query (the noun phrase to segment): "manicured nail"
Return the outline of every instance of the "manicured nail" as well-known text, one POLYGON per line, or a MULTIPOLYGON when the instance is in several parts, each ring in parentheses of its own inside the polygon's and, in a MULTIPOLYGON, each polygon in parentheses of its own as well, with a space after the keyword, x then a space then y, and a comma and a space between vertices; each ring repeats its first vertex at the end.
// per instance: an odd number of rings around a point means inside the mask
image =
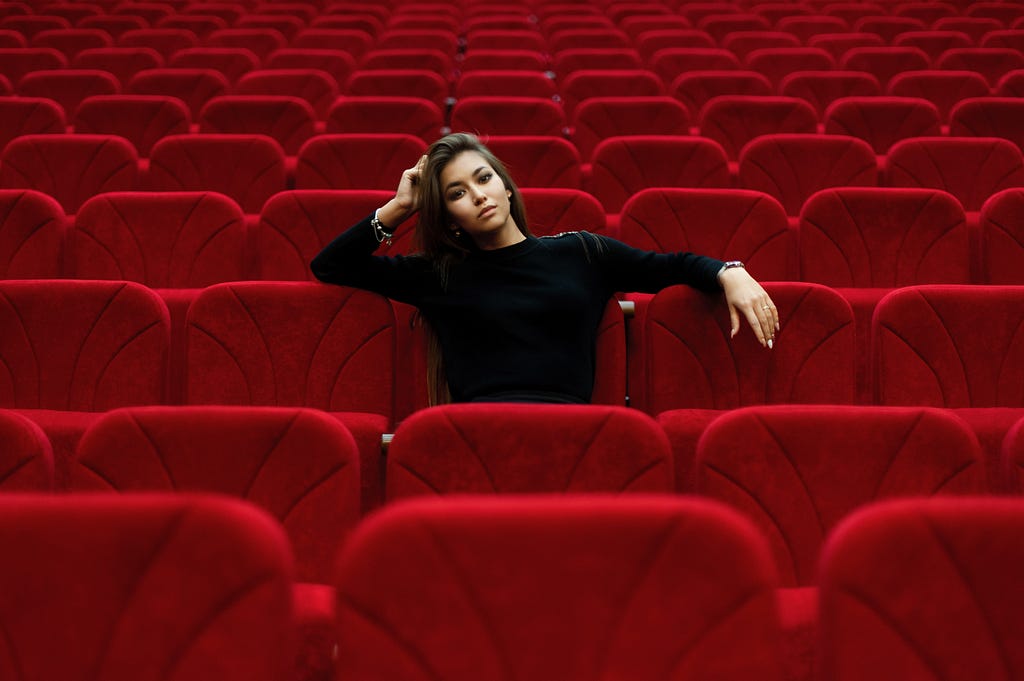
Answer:
POLYGON ((767 345, 769 349, 772 349, 773 347, 773 341, 774 340, 770 339, 767 341, 767 345))

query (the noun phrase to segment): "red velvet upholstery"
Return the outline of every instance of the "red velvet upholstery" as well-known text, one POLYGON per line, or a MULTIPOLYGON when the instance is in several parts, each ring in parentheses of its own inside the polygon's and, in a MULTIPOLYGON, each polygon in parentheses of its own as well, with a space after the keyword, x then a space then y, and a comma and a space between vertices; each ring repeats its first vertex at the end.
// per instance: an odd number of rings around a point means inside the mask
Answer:
POLYGON ((287 541, 279 527, 265 514, 239 502, 213 498, 143 495, 135 497, 10 495, 0 498, 0 541, 6 548, 0 578, 7 586, 0 595, 0 613, 6 634, 0 673, 4 678, 121 679, 163 678, 185 681, 221 681, 228 678, 274 681, 281 679, 292 661, 291 562, 287 541))
MULTIPOLYGON (((555 99, 558 97, 558 89, 554 80, 543 72, 528 70, 488 70, 480 69, 461 74, 455 85, 454 95, 456 99, 473 96, 522 96, 555 99)), ((448 88, 446 83, 441 82, 442 105, 447 100, 448 88)), ((525 33, 529 35, 541 40, 535 33, 525 33)), ((372 72, 365 72, 372 76, 372 72)))
POLYGON ((352 73, 345 86, 345 97, 367 97, 386 96, 414 97, 427 100, 443 111, 446 106, 450 91, 449 83, 437 73, 423 69, 405 69, 381 70, 358 70, 352 73))
POLYGON ((724 414, 709 425, 698 443, 694 492, 727 504, 752 519, 768 539, 784 586, 813 585, 816 581, 819 552, 827 534, 846 516, 859 507, 885 498, 942 494, 982 494, 988 490, 978 444, 968 426, 948 411, 938 409, 834 406, 777 406, 740 409, 724 414))
POLYGON ((602 141, 611 137, 627 135, 689 135, 690 117, 686 109, 677 99, 667 96, 611 96, 589 98, 577 105, 572 118, 572 140, 585 163, 589 162, 597 145, 602 141))
POLYGON ((727 260, 742 260, 758 280, 770 281, 793 280, 797 278, 795 237, 789 230, 786 216, 778 202, 763 193, 736 189, 672 189, 650 188, 636 193, 626 204, 620 218, 618 239, 638 248, 663 252, 688 251, 727 260))
POLYGON ((779 85, 780 95, 803 99, 813 106, 819 118, 823 118, 825 111, 831 103, 843 97, 881 95, 881 88, 876 77, 868 73, 859 71, 797 71, 783 77, 779 85))
POLYGON ((176 97, 181 100, 188 106, 192 119, 197 119, 205 103, 214 97, 226 94, 230 87, 228 79, 222 74, 211 68, 184 69, 180 68, 155 68, 138 72, 127 84, 125 90, 128 94, 160 95, 176 97))
POLYGON ((729 13, 706 16, 696 22, 697 28, 706 31, 721 45, 728 34, 739 31, 763 31, 771 29, 771 23, 763 16, 747 13, 729 13))
POLYGON ((547 49, 547 44, 544 37, 526 17, 522 17, 522 23, 518 23, 520 18, 500 14, 492 18, 497 22, 508 20, 508 24, 502 27, 497 24, 486 24, 478 26, 465 25, 465 48, 468 55, 480 50, 497 50, 522 49, 540 53, 547 49))
POLYGON ((1002 77, 999 82, 993 93, 998 96, 1007 97, 1020 96, 1024 91, 1024 69, 1018 69, 1009 72, 1002 77))
POLYGON ((1024 284, 1024 269, 1020 266, 1024 259, 1024 189, 1012 188, 999 192, 988 199, 982 207, 980 224, 981 264, 984 282, 994 284, 1024 284))
POLYGON ((874 15, 860 18, 853 23, 853 31, 873 33, 879 35, 889 44, 893 44, 896 37, 908 32, 925 30, 928 26, 923 20, 911 17, 874 15))
POLYGON ((18 84, 18 95, 39 98, 48 98, 58 103, 69 118, 73 116, 79 104, 88 97, 96 95, 116 95, 120 89, 119 83, 113 75, 104 71, 89 69, 55 69, 27 73, 18 84))
POLYGON ((414 165, 426 149, 426 144, 418 136, 398 133, 392 134, 354 133, 320 135, 308 141, 299 151, 295 174, 295 188, 300 189, 355 189, 394 190, 403 172, 414 165))
POLYGON ((552 33, 548 39, 549 48, 554 53, 569 49, 590 48, 627 48, 633 46, 629 36, 619 29, 611 28, 581 28, 575 29, 569 28, 552 33))
POLYGON ((287 48, 283 48, 274 51, 268 55, 262 66, 266 69, 313 69, 320 70, 332 76, 336 84, 340 88, 345 84, 349 76, 356 68, 355 58, 349 53, 341 49, 287 48))
POLYGON ((1001 137, 1011 141, 1024 151, 1024 100, 1013 97, 991 97, 987 98, 971 98, 963 100, 955 106, 951 114, 950 135, 1001 137))
MULTIPOLYGON (((346 96, 337 100, 328 113, 325 132, 347 134, 404 134, 418 137, 427 145, 439 137, 444 121, 442 110, 429 100, 413 97, 380 95, 361 97, 346 96)), ((360 159, 365 162, 371 157, 360 159)))
POLYGON ((244 28, 228 28, 215 30, 206 37, 205 44, 211 47, 237 48, 249 49, 261 60, 273 50, 287 46, 288 42, 284 35, 274 29, 244 28))
POLYGON ((200 133, 241 134, 257 134, 266 135, 277 141, 288 155, 295 155, 303 143, 314 135, 317 116, 312 106, 305 100, 295 96, 277 95, 229 95, 212 98, 203 106, 198 119, 200 133))
POLYGON ((647 67, 636 49, 630 48, 578 48, 561 51, 553 55, 551 67, 558 78, 567 78, 573 71, 600 69, 641 69, 647 67))
POLYGON ((801 99, 789 97, 768 96, 724 95, 714 98, 701 109, 698 125, 701 135, 720 143, 731 161, 735 161, 746 144, 758 136, 775 133, 816 133, 817 116, 811 105, 801 99))
POLYGON ((794 35, 801 39, 806 44, 810 44, 810 40, 819 35, 825 35, 845 33, 850 31, 850 27, 846 21, 839 17, 822 14, 805 15, 791 15, 780 18, 776 23, 776 28, 794 35))
POLYGON ((524 97, 468 97, 458 100, 451 111, 451 129, 455 132, 470 132, 482 135, 539 135, 562 136, 567 123, 562 109, 554 102, 548 99, 524 97))
POLYGON ((77 28, 59 28, 40 31, 31 37, 30 43, 33 47, 58 49, 70 62, 78 52, 85 49, 107 47, 113 47, 113 42, 109 34, 99 29, 77 28))
POLYGON ((236 201, 246 214, 257 214, 267 199, 286 188, 286 163, 284 151, 276 141, 264 135, 196 134, 168 136, 156 143, 152 149, 149 170, 145 181, 146 189, 157 191, 212 191, 224 194, 236 201))
POLYGON ((636 192, 649 187, 729 187, 730 180, 725 153, 716 142, 702 138, 688 138, 673 136, 642 135, 609 138, 600 143, 594 152, 589 189, 601 202, 607 213, 619 213, 627 200, 636 192))
POLYGON ((387 451, 386 498, 391 501, 412 496, 458 494, 584 492, 671 492, 673 485, 669 446, 664 433, 651 418, 636 410, 610 406, 473 404, 456 404, 418 411, 400 424, 387 451))
POLYGON ((11 141, 4 150, 0 162, 0 187, 34 189, 55 197, 67 214, 74 214, 87 199, 100 193, 135 189, 138 159, 134 148, 125 139, 114 136, 84 135, 25 135, 11 141))
POLYGON ((0 410, 0 490, 5 494, 18 491, 27 492, 48 492, 53 489, 54 465, 52 448, 46 434, 32 421, 12 411, 0 410))
POLYGON ((729 95, 768 96, 774 94, 774 89, 768 78, 754 71, 734 70, 685 71, 672 81, 668 89, 669 93, 681 101, 692 112, 699 113, 706 103, 718 96, 729 95))
POLYGON ((459 28, 457 21, 449 21, 436 17, 423 18, 423 22, 430 21, 430 25, 424 26, 397 23, 397 16, 394 21, 390 22, 378 36, 374 45, 374 50, 386 49, 413 49, 436 50, 447 55, 453 55, 459 50, 459 38, 456 34, 459 28), (443 28, 433 23, 435 22, 447 24, 443 28))
POLYGON ((895 47, 913 47, 918 48, 925 52, 933 65, 945 50, 953 48, 973 47, 973 41, 969 35, 960 31, 915 30, 904 32, 894 37, 890 43, 895 47))
POLYGON ((606 97, 610 96, 629 97, 645 97, 665 94, 664 86, 657 74, 645 69, 638 70, 579 70, 571 73, 559 83, 558 89, 567 118, 572 119, 576 108, 580 103, 592 97, 606 97))
POLYGON ((98 95, 85 98, 78 107, 72 119, 72 124, 76 133, 118 135, 127 139, 142 157, 148 157, 155 143, 167 136, 188 133, 191 115, 183 102, 171 96, 143 95, 98 95))
POLYGON ((929 187, 949 192, 958 199, 966 211, 978 211, 990 196, 1009 187, 1024 185, 1024 154, 1010 142, 993 137, 981 138, 935 138, 909 139, 894 145, 887 158, 886 181, 889 185, 907 187, 929 187))
POLYGON ((585 230, 600 233, 604 231, 606 226, 606 217, 602 207, 595 197, 580 190, 564 188, 545 188, 523 187, 520 192, 524 202, 531 232, 537 236, 552 235, 567 231, 585 230))
POLYGON ((212 68, 223 74, 231 83, 235 83, 240 77, 246 73, 259 68, 260 64, 259 57, 253 52, 246 48, 216 47, 195 47, 180 50, 171 55, 168 59, 167 66, 173 68, 212 68))
POLYGON ((53 279, 61 276, 66 227, 66 219, 62 208, 54 199, 42 193, 31 190, 0 190, 0 279, 53 279))
POLYGON ((966 16, 954 16, 936 19, 932 26, 933 30, 946 30, 959 31, 968 35, 975 44, 979 44, 985 35, 992 31, 1004 28, 1003 24, 996 20, 990 18, 966 16))
POLYGON ((929 68, 930 62, 927 55, 923 50, 913 47, 890 47, 855 47, 846 52, 840 60, 839 67, 843 69, 866 71, 875 75, 882 87, 887 87, 889 80, 898 73, 929 68))
POLYGON ((875 155, 867 143, 857 138, 834 135, 792 134, 764 135, 754 140, 743 149, 738 162, 739 186, 768 193, 781 202, 788 216, 794 217, 798 215, 803 204, 813 193, 824 188, 842 186, 874 186, 877 182, 877 167, 875 155))
POLYGON ((103 415, 83 435, 71 470, 69 486, 71 491, 145 491, 208 492, 237 497, 267 510, 288 532, 296 560, 296 576, 299 581, 329 583, 334 552, 359 519, 360 505, 358 452, 351 434, 334 418, 313 409, 254 407, 143 407, 114 410, 103 415))
POLYGON ((1018 28, 1016 29, 1011 29, 991 31, 983 36, 979 46, 984 48, 993 47, 1011 48, 1019 50, 1024 47, 1024 30, 1018 28))
POLYGON ((301 30, 290 42, 291 48, 305 50, 334 49, 343 51, 358 59, 371 47, 374 38, 364 30, 353 28, 312 27, 301 30))
POLYGON ((0 101, 0 146, 5 147, 12 139, 26 134, 65 133, 65 113, 60 106, 52 100, 41 98, 17 97, 2 97, 0 101))
POLYGON ((120 279, 140 282, 150 287, 171 288, 197 288, 220 282, 244 279, 246 239, 243 213, 235 202, 223 195, 212 192, 121 192, 105 194, 92 198, 82 206, 69 233, 69 276, 83 279, 120 279))
POLYGON ((826 133, 856 137, 867 141, 877 155, 886 154, 892 145, 906 138, 938 135, 941 131, 941 118, 937 107, 926 99, 887 96, 844 97, 832 103, 825 112, 824 129, 826 133))
POLYGON ((1001 472, 1005 482, 1006 488, 1016 494, 1020 494, 1024 487, 1021 483, 1021 470, 1024 466, 1024 418, 1020 418, 1007 432, 1002 443, 1001 460, 1001 472))
POLYGON ((0 48, 0 71, 16 86, 23 76, 30 72, 39 70, 67 68, 68 64, 67 58, 58 50, 51 48, 43 48, 29 47, 27 48, 0 48))
POLYGON ((522 135, 494 135, 483 138, 488 147, 502 162, 520 188, 531 187, 580 189, 582 184, 582 170, 580 154, 572 143, 562 137, 522 135))
POLYGON ((777 86, 786 75, 796 71, 811 71, 829 70, 836 67, 836 61, 830 52, 820 47, 779 47, 754 50, 744 59, 745 67, 763 74, 777 86))
POLYGON ((821 678, 833 680, 912 681, 940 678, 949 680, 1016 677, 1021 667, 1022 640, 1019 616, 1024 604, 1018 582, 1024 559, 1020 537, 1024 527, 1024 507, 1018 499, 977 499, 965 500, 937 499, 894 502, 864 510, 837 530, 826 546, 821 571, 821 678))
POLYGON ((1012 286, 952 286, 935 285, 900 289, 883 298, 877 308, 872 329, 873 357, 877 404, 912 404, 951 407, 1024 407, 1024 288, 1012 286))
POLYGON ((359 69, 400 69, 425 68, 440 74, 446 78, 450 78, 454 68, 454 55, 433 49, 398 48, 388 49, 378 49, 374 48, 364 54, 359 62, 359 69))
POLYGON ((656 51, 648 61, 650 68, 660 76, 666 85, 673 83, 675 79, 686 73, 694 71, 723 70, 738 70, 743 68, 738 58, 730 51, 720 48, 706 48, 668 47, 656 51))
POLYGON ((154 50, 147 48, 106 47, 85 49, 75 55, 71 62, 71 68, 94 69, 105 71, 116 77, 123 91, 134 75, 143 70, 163 67, 164 61, 160 54, 154 50))
POLYGON ((762 538, 731 512, 698 500, 662 498, 568 498, 425 500, 397 505, 363 524, 342 551, 337 574, 339 631, 338 678, 420 679, 425 673, 451 680, 607 678, 654 679, 779 679, 778 632, 773 592, 774 576, 762 538))
POLYGON ((499 70, 510 71, 531 70, 540 72, 548 66, 549 57, 542 52, 534 49, 489 49, 477 48, 467 52, 460 66, 462 73, 480 70, 495 71, 499 70))
POLYGON ((651 299, 643 324, 642 402, 649 414, 680 408, 729 409, 752 404, 796 403, 853 403, 855 382, 853 314, 848 303, 835 292, 820 285, 800 283, 770 283, 765 287, 780 311, 781 329, 772 350, 761 347, 749 327, 743 325, 735 338, 729 340, 730 320, 722 295, 703 294, 685 287, 666 288, 651 299))
POLYGON ((751 31, 735 31, 725 35, 721 46, 731 51, 743 60, 752 52, 759 49, 801 47, 801 41, 793 35, 783 31, 765 30, 755 30, 751 31))
MULTIPOLYGON (((848 52, 856 48, 865 47, 875 48, 886 46, 884 41, 878 34, 848 31, 811 36, 808 40, 808 46, 820 47, 830 52, 836 59, 838 63, 842 65, 842 58, 848 52)), ((844 70, 852 67, 839 66, 844 70)))
POLYGON ((935 62, 935 68, 940 69, 966 70, 980 73, 988 82, 993 89, 1004 74, 1015 69, 1024 68, 1024 56, 1016 49, 1005 47, 961 47, 946 50, 935 62))
POLYGON ((949 121, 951 110, 960 100, 971 97, 989 96, 989 87, 981 75, 972 71, 949 70, 949 71, 925 70, 908 72, 895 75, 888 85, 888 94, 903 97, 916 97, 930 101, 938 109, 941 121, 945 123, 949 121))

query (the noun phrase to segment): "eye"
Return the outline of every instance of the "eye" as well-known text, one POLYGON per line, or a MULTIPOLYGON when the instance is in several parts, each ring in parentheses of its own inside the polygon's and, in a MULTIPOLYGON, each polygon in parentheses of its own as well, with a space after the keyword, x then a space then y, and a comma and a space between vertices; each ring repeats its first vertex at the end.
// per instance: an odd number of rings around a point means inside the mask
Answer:
POLYGON ((488 172, 483 172, 479 177, 478 181, 482 184, 489 182, 492 177, 492 173, 488 172))
POLYGON ((460 189, 456 189, 448 194, 448 200, 453 201, 458 200, 464 194, 464 190, 460 189))

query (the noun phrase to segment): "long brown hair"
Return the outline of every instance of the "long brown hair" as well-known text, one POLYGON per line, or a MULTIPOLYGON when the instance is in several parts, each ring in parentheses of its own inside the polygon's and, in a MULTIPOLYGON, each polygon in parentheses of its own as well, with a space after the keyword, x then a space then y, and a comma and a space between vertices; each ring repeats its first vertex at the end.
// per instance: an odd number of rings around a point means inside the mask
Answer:
MULTIPOLYGON (((525 207, 519 190, 502 162, 474 135, 467 133, 452 133, 434 142, 427 151, 427 161, 420 177, 420 205, 416 236, 417 245, 423 256, 433 263, 443 285, 447 286, 453 266, 464 260, 473 248, 472 239, 466 234, 459 235, 451 228, 452 220, 447 208, 444 192, 440 176, 445 167, 459 154, 469 151, 479 153, 510 192, 510 215, 523 236, 530 236, 525 207)), ((427 342, 427 380, 430 405, 443 404, 451 401, 438 339, 430 326, 421 319, 427 342)))

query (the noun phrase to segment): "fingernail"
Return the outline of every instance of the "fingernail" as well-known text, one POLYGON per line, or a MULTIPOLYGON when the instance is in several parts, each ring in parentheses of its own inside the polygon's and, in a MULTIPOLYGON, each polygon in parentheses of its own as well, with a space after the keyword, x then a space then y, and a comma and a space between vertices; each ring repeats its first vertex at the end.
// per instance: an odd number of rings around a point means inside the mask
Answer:
POLYGON ((771 349, 773 348, 773 340, 771 339, 770 338, 767 342, 767 346, 770 350, 771 349))

